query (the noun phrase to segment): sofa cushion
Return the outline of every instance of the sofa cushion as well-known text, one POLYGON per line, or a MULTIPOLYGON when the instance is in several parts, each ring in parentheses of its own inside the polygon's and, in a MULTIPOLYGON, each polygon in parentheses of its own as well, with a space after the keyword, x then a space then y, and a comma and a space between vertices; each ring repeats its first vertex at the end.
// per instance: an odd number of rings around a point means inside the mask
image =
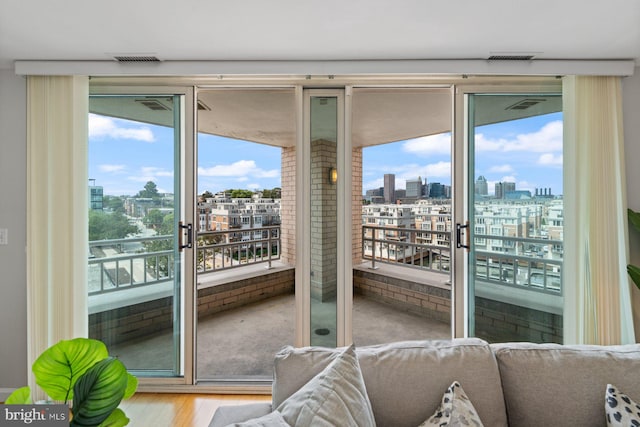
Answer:
POLYGON ((327 367, 289 397, 275 409, 282 414, 285 421, 292 426, 316 426, 375 427, 375 422, 353 344, 339 354, 327 367))
POLYGON ((503 390, 510 425, 519 427, 558 426, 572 425, 601 427, 606 424, 604 406, 604 392, 608 383, 615 384, 627 394, 640 396, 640 383, 638 374, 640 370, 640 345, 614 346, 584 346, 551 344, 505 343, 491 345, 497 358, 502 380, 503 390))
MULTIPOLYGON (((456 339, 439 341, 409 341, 357 348, 356 352, 376 422, 379 427, 391 426, 398 427, 406 426, 415 427, 432 415, 440 403, 443 391, 456 379, 462 384, 484 424, 488 426, 498 427, 507 425, 503 396, 497 363, 489 345, 481 339, 456 339)), ((273 396, 273 406, 276 407, 324 368, 341 353, 341 349, 332 349, 313 347, 300 348, 286 347, 276 355, 274 369, 273 396)))

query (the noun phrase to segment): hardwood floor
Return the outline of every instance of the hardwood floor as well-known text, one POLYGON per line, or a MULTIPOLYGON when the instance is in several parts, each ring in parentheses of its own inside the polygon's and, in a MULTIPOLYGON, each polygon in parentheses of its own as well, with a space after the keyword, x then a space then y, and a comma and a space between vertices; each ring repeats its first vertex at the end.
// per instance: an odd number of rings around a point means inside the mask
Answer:
POLYGON ((220 406, 258 402, 271 402, 271 395, 230 395, 208 394, 179 394, 157 393, 136 393, 133 397, 122 402, 119 407, 123 410, 130 419, 129 427, 208 427, 215 410, 220 406))

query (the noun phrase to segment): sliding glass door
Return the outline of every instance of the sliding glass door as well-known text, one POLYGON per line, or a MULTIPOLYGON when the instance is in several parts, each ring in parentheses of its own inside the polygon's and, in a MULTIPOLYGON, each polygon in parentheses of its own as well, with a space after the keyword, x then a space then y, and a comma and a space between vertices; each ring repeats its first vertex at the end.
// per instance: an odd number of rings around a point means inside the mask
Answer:
POLYGON ((467 189, 468 223, 460 233, 459 245, 469 246, 467 283, 468 299, 468 335, 484 338, 492 342, 509 341, 562 342, 563 288, 562 284, 563 234, 562 99, 558 93, 476 93, 467 95, 468 131, 467 135, 469 156, 467 189))
POLYGON ((189 359, 185 344, 191 328, 184 315, 190 309, 187 284, 192 278, 192 258, 193 234, 190 218, 189 198, 192 187, 183 171, 190 152, 186 144, 188 93, 164 92, 128 94, 95 94, 90 97, 89 138, 89 243, 88 264, 89 336, 104 341, 111 355, 117 357, 132 371, 141 376, 183 377, 189 359))

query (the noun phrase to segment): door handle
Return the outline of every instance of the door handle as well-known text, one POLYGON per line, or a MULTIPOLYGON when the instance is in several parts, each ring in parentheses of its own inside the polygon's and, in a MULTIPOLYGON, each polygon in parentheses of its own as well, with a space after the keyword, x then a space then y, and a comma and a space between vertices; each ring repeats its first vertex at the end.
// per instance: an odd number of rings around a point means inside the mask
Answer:
POLYGON ((466 221, 464 225, 457 223, 456 226, 456 248, 464 248, 468 251, 470 250, 470 246, 469 225, 469 221, 466 221), (462 243, 462 229, 467 229, 465 233, 465 244, 462 243))
POLYGON ((179 222, 178 244, 178 248, 181 253, 185 248, 193 248, 193 227, 191 223, 184 225, 182 221, 179 222), (183 245, 183 240, 184 230, 186 230, 187 238, 187 243, 183 245))

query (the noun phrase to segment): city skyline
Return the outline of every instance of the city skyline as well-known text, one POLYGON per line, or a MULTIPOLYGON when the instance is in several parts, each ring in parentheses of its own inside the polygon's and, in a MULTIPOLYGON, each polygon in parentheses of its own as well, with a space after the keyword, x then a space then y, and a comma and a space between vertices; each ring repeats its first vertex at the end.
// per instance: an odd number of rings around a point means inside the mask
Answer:
MULTIPOLYGON (((481 175, 486 176, 490 196, 494 192, 495 182, 515 182, 517 190, 529 190, 533 195, 536 188, 551 188, 554 194, 562 195, 562 112, 479 127, 476 130, 476 142, 474 181, 481 175)), ((169 128, 90 114, 89 121, 89 178, 104 188, 104 195, 133 195, 142 189, 147 181, 156 182, 159 192, 173 193, 173 163, 173 130, 169 128)), ((280 187, 281 148, 211 135, 198 134, 198 194, 207 191, 215 192, 232 188, 256 190, 280 187)), ((363 148, 363 192, 384 186, 383 180, 384 174, 395 174, 396 189, 406 189, 406 181, 418 178, 447 185, 451 184, 450 134, 447 133, 363 148)))

